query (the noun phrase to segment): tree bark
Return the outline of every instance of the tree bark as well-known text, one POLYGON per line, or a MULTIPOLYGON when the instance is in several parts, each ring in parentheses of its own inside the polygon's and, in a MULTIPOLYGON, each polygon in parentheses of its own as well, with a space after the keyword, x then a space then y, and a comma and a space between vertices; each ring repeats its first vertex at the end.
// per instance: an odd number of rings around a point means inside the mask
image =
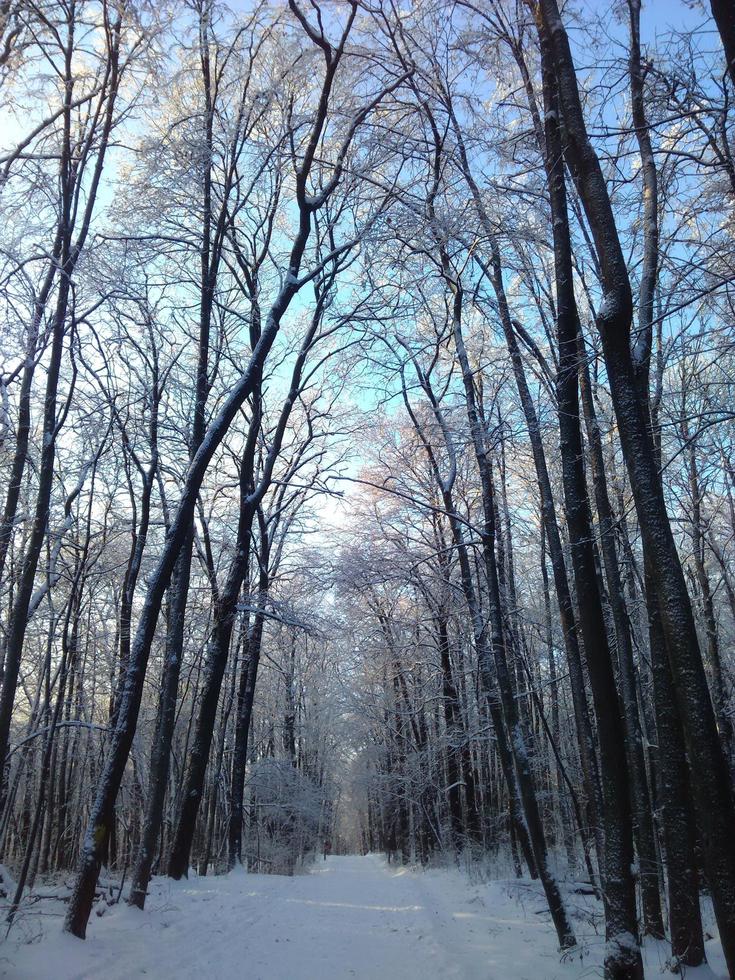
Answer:
POLYGON ((733 86, 735 86, 735 11, 730 0, 710 0, 711 10, 721 38, 724 50, 727 68, 733 86))
POLYGON ((576 939, 557 883, 549 865, 548 851, 531 769, 529 749, 519 710, 517 694, 508 664, 506 623, 508 618, 503 609, 495 550, 496 524, 496 510, 491 466, 476 403, 473 377, 462 334, 462 288, 459 282, 451 279, 448 258, 445 253, 442 257, 443 272, 453 294, 453 329, 454 343, 462 374, 467 415, 482 492, 484 519, 482 538, 491 629, 491 639, 496 685, 501 702, 517 777, 523 811, 537 871, 542 883, 561 949, 570 949, 576 945, 576 939))
POLYGON ((610 978, 643 980, 643 964, 638 944, 635 887, 632 872, 633 846, 629 783, 623 721, 620 712, 612 660, 601 599, 593 543, 592 523, 586 484, 581 430, 578 381, 580 328, 574 292, 571 239, 569 231, 564 170, 556 88, 548 36, 543 28, 540 35, 545 117, 545 162, 551 206, 554 252, 558 368, 556 387, 564 497, 581 629, 595 708, 602 780, 605 845, 604 900, 606 915, 606 936, 605 975, 610 978))
POLYGON ((701 656, 691 604, 666 509, 652 438, 645 411, 638 394, 630 349, 632 298, 629 277, 601 167, 586 131, 569 43, 555 0, 539 0, 552 48, 566 137, 565 155, 579 192, 597 249, 605 294, 597 318, 623 452, 634 497, 644 548, 655 574, 654 587, 674 683, 674 689, 685 732, 693 793, 701 828, 706 871, 729 972, 735 973, 735 837, 732 833, 735 815, 729 769, 720 741, 701 656))

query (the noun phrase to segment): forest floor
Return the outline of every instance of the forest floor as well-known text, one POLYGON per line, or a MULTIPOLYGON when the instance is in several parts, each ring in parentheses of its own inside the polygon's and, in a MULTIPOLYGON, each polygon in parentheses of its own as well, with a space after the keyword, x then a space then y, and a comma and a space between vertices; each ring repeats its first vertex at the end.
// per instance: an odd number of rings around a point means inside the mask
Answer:
MULTIPOLYGON (((118 903, 91 919, 86 943, 61 933, 61 902, 37 902, 44 912, 24 912, 0 950, 0 976, 28 980, 131 980, 135 978, 246 978, 250 980, 436 980, 581 980, 600 976, 604 945, 595 900, 570 891, 569 902, 580 942, 578 953, 561 963, 550 921, 535 882, 503 880, 476 884, 456 870, 419 871, 390 865, 380 855, 333 857, 314 865, 309 873, 292 877, 252 875, 240 871, 219 877, 194 878, 177 883, 165 878, 154 879, 144 913, 118 903)), ((717 940, 708 942, 709 966, 685 972, 689 980, 708 980, 727 976, 717 940)), ((666 946, 662 943, 646 944, 646 978, 666 975, 666 946)))

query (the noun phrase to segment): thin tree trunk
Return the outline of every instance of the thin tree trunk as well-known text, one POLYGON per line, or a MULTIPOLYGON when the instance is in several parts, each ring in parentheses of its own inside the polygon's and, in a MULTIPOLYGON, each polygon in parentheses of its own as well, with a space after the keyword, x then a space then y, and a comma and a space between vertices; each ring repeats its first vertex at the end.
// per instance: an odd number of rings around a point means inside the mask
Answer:
POLYGON ((489 268, 481 262, 482 267, 493 286, 498 301, 499 317, 508 348, 531 445, 540 493, 542 514, 546 532, 570 678, 587 804, 591 812, 597 852, 600 860, 604 850, 601 821, 602 799, 595 747, 586 692, 574 610, 546 459, 537 415, 525 375, 522 358, 516 337, 504 287, 501 257, 492 225, 470 168, 459 125, 452 112, 452 121, 458 143, 461 167, 490 246, 491 261, 489 268))
POLYGON ((536 868, 544 889, 561 949, 569 949, 577 944, 557 883, 550 869, 545 835, 531 770, 529 749, 518 706, 518 701, 507 659, 507 609, 504 614, 495 552, 496 516, 492 471, 476 403, 473 377, 462 334, 462 288, 459 282, 451 278, 448 257, 443 253, 442 260, 444 275, 453 294, 453 332, 455 348, 462 373, 468 422, 482 489, 484 520, 482 539, 489 607, 496 682, 515 766, 526 825, 534 855, 536 868))

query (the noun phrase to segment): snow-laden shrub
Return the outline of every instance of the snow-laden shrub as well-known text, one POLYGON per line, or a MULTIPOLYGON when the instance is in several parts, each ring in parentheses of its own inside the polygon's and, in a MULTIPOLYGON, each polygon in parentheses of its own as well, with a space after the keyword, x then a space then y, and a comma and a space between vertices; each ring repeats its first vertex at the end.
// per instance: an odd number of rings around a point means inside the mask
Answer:
POLYGON ((254 765, 249 778, 249 822, 246 845, 249 865, 254 870, 269 873, 291 874, 317 851, 327 833, 327 801, 324 789, 287 760, 262 759, 254 765))

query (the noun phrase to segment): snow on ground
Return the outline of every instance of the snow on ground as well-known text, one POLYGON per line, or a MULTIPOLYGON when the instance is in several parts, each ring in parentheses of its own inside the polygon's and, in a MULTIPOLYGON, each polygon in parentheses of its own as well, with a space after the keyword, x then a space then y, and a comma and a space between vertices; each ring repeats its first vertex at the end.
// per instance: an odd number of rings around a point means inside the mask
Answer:
MULTIPOLYGON (((262 980, 436 980, 584 980, 600 976, 604 940, 594 932, 597 921, 590 898, 569 894, 583 953, 561 963, 552 927, 535 883, 503 881, 475 884, 459 871, 438 870, 423 872, 388 864, 382 856, 332 857, 315 865, 309 874, 292 877, 250 875, 240 870, 223 877, 194 878, 180 882, 155 878, 144 913, 120 903, 91 919, 86 943, 61 933, 61 908, 45 908, 45 917, 29 914, 21 918, 0 950, 0 976, 23 980, 109 980, 207 978, 262 980)), ((710 980, 727 977, 720 949, 714 940, 708 944, 709 967, 686 971, 689 980, 710 980)), ((646 978, 665 976, 666 946, 654 943, 646 946, 646 978)))

